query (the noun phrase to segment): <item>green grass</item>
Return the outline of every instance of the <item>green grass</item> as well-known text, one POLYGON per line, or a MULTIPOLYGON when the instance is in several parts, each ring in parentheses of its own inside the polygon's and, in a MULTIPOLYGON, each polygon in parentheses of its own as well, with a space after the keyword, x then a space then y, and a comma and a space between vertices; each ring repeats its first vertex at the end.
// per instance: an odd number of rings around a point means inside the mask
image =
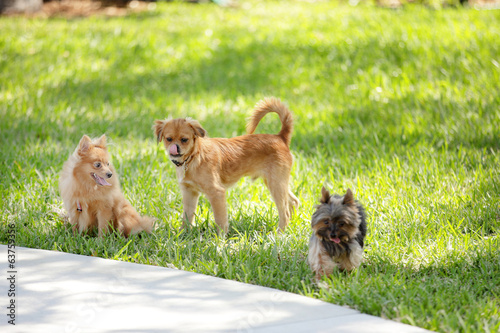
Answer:
MULTIPOLYGON (((48 19, 0 18, 0 195, 0 243, 7 243, 8 222, 16 222, 16 245, 165 266, 276 288, 351 307, 366 313, 442 332, 495 332, 500 330, 500 64, 500 12, 463 9, 432 10, 417 6, 396 11, 365 6, 352 7, 328 2, 244 2, 239 8, 225 9, 212 5, 160 4, 156 11, 122 18, 48 19), (278 96, 288 103, 296 119, 291 148, 295 157, 291 187, 302 203, 283 236, 277 234, 277 212, 263 183, 244 179, 228 193, 230 230, 226 238, 216 236, 210 204, 202 197, 197 213, 198 226, 187 232, 180 232, 182 205, 173 167, 150 130, 155 118, 190 116, 199 120, 212 137, 228 137, 244 133, 245 120, 255 103, 264 96, 278 96), (58 191, 58 173, 83 134, 98 136, 105 132, 112 144, 110 150, 126 196, 141 213, 158 218, 158 228, 153 234, 127 239, 111 235, 103 240, 72 234, 58 214, 63 207, 58 191), (306 263, 311 215, 324 183, 336 194, 351 188, 367 210, 369 227, 364 264, 352 274, 333 274, 329 290, 316 287, 306 263)), ((259 127, 260 132, 276 133, 280 126, 276 115, 268 115, 259 127)))

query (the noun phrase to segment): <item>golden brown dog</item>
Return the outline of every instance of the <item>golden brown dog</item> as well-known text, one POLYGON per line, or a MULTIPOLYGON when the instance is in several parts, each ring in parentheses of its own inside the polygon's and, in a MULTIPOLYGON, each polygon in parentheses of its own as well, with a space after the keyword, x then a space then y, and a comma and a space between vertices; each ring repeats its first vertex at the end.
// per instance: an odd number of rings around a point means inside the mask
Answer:
POLYGON ((101 238, 110 224, 126 237, 141 231, 151 232, 153 219, 149 217, 141 217, 125 198, 120 189, 120 184, 116 172, 110 163, 110 159, 107 149, 105 135, 93 141, 85 134, 74 152, 64 164, 60 177, 59 186, 64 205, 69 215, 69 220, 73 227, 73 231, 77 230, 81 233, 93 227, 98 227, 98 233, 101 238))
POLYGON ((249 176, 255 178, 262 177, 270 191, 278 210, 280 230, 284 230, 288 223, 294 206, 298 206, 299 201, 289 190, 289 178, 293 160, 289 148, 293 126, 292 114, 278 98, 266 98, 258 103, 247 125, 247 135, 230 138, 208 138, 207 133, 197 121, 187 118, 160 120, 156 120, 153 128, 158 141, 162 141, 171 160, 176 166, 177 177, 182 192, 185 223, 193 224, 194 215, 200 193, 205 193, 212 207, 216 224, 225 233, 228 229, 228 221, 226 201, 226 190, 244 176, 249 176), (274 112, 279 115, 282 125, 281 131, 277 135, 267 134, 252 134, 260 121, 268 112, 274 112))

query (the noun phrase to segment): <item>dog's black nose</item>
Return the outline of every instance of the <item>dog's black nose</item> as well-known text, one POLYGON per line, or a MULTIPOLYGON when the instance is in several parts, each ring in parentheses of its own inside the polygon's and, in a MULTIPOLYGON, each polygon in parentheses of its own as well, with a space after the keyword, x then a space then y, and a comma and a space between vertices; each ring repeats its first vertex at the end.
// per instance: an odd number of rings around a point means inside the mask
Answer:
POLYGON ((107 178, 111 178, 113 174, 111 173, 113 172, 109 172, 107 173, 106 174, 107 178))

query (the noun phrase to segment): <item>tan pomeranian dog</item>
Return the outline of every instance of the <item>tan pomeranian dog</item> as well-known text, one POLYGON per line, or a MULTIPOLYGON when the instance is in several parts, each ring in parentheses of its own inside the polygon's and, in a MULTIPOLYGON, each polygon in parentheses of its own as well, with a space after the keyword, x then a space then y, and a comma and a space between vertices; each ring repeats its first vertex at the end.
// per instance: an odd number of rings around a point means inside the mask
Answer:
POLYGON ((144 231, 150 233, 152 229, 153 219, 149 217, 141 217, 122 194, 117 174, 110 162, 110 157, 107 150, 106 141, 106 136, 102 135, 99 139, 92 140, 85 134, 74 152, 64 164, 59 183, 59 187, 65 208, 69 214, 69 219, 74 231, 85 232, 94 227, 98 227, 98 234, 101 238, 110 225, 126 237, 144 231))
POLYGON ((279 227, 282 231, 288 224, 293 207, 299 206, 299 200, 289 191, 289 180, 293 159, 292 155, 289 149, 293 126, 292 114, 284 104, 277 98, 266 98, 258 103, 247 125, 247 135, 230 138, 208 138, 206 130, 195 120, 187 118, 156 120, 153 128, 158 142, 163 142, 170 159, 176 167, 176 171, 183 198, 184 219, 189 225, 193 224, 194 215, 200 193, 205 193, 212 207, 216 224, 225 233, 228 229, 226 190, 244 176, 256 178, 262 177, 270 191, 278 210, 279 218, 279 227), (277 135, 269 134, 253 134, 260 120, 269 112, 274 112, 278 114, 282 124, 281 130, 277 135))

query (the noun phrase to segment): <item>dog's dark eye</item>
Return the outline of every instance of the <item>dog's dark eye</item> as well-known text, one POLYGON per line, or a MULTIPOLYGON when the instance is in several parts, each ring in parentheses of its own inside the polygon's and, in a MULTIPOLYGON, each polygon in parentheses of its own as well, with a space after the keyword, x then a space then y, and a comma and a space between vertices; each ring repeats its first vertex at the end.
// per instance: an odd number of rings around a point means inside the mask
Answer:
POLYGON ((94 166, 97 168, 100 168, 101 167, 101 163, 100 162, 96 162, 95 164, 94 162, 94 166))
POLYGON ((327 224, 328 226, 329 222, 328 220, 324 220, 323 222, 326 226, 327 224))
POLYGON ((184 143, 188 142, 188 138, 183 138, 182 137, 181 142, 184 143))
POLYGON ((108 161, 107 166, 109 166, 110 165, 108 161))
POLYGON ((173 139, 170 137, 169 137, 165 139, 169 142, 172 142, 173 139))
POLYGON ((339 225, 341 227, 343 227, 345 224, 345 222, 340 222, 339 225))

